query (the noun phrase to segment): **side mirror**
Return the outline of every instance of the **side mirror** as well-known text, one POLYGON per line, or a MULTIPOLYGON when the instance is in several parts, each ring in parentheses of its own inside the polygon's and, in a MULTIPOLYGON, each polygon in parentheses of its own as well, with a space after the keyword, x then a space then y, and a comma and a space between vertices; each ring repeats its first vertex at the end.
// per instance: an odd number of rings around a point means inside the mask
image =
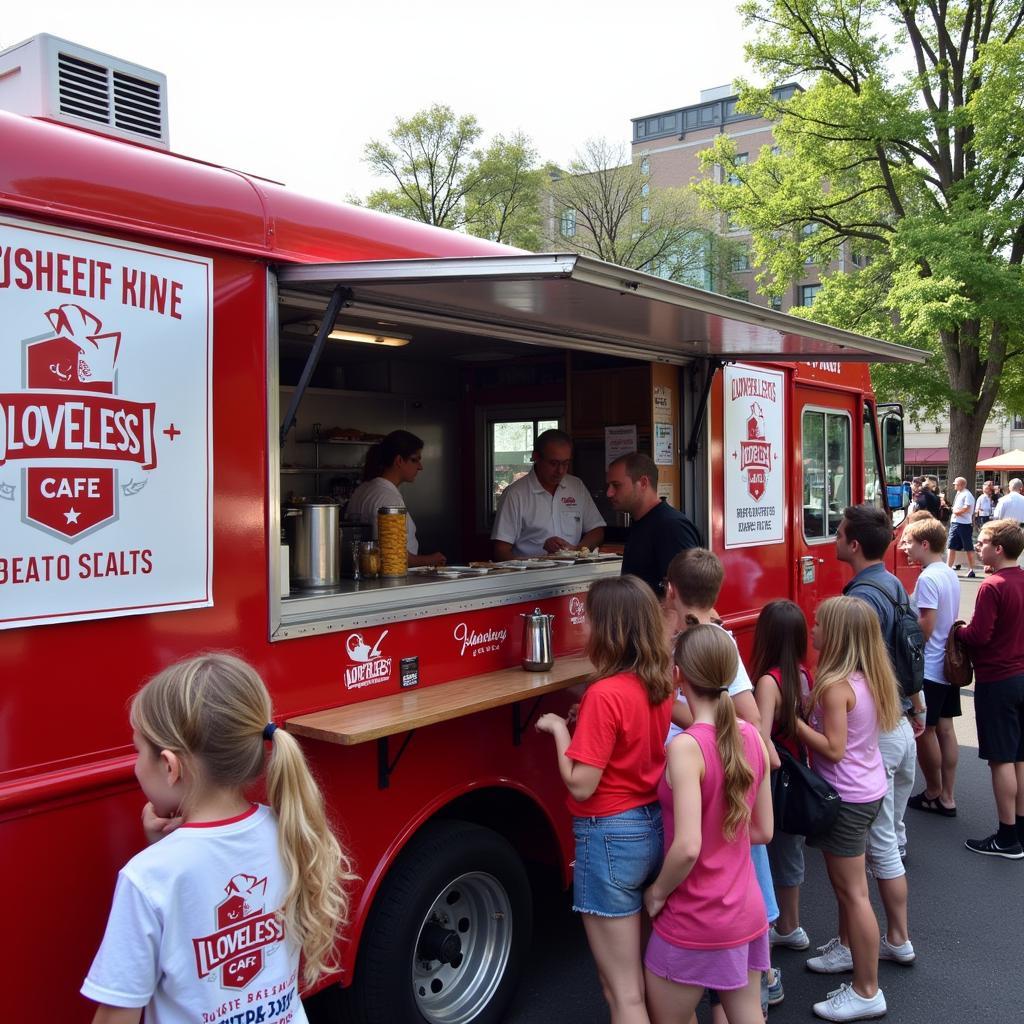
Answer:
MULTIPOLYGON (((879 409, 879 424, 881 440, 882 459, 887 485, 894 486, 898 491, 903 492, 904 468, 904 435, 902 406, 890 405, 879 409)), ((887 505, 891 508, 904 508, 902 495, 895 505, 892 498, 887 498, 887 505)))

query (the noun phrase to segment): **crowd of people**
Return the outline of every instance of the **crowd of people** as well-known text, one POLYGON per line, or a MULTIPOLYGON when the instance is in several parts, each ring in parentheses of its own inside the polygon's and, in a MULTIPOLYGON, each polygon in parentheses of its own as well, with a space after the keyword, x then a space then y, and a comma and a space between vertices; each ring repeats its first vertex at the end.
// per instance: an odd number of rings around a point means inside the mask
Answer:
MULTIPOLYGON (((783 997, 781 972, 771 966, 771 947, 810 948, 799 914, 806 847, 821 849, 837 906, 837 933, 806 961, 810 971, 853 976, 812 1007, 817 1016, 834 1022, 877 1018, 888 1010, 877 979, 880 958, 908 965, 916 959, 908 921, 906 809, 955 818, 959 689, 945 676, 944 653, 952 631, 974 662, 979 753, 990 764, 998 825, 992 835, 965 843, 974 854, 1024 860, 1024 590, 1024 495, 1018 479, 999 503, 975 501, 963 480, 956 481, 949 531, 936 512, 931 484, 920 485, 900 542, 909 560, 922 568, 912 596, 883 563, 894 534, 887 514, 870 502, 845 508, 836 538, 837 556, 854 571, 842 595, 820 602, 811 629, 795 602, 773 600, 759 613, 748 674, 736 643, 715 612, 725 570, 686 517, 657 501, 657 468, 635 453, 613 463, 608 480, 613 504, 662 529, 638 532, 621 576, 595 582, 586 598, 586 650, 596 676, 568 717, 545 713, 536 728, 552 737, 576 836, 573 906, 580 914, 614 1024, 676 1024, 690 1020, 708 990, 716 1024, 759 1024, 783 997), (828 827, 805 836, 779 830, 770 781, 783 756, 804 766, 830 786, 838 808, 828 827), (953 568, 956 551, 977 556, 984 574, 971 623, 958 623, 960 579, 953 568), (920 666, 907 657, 908 617, 925 641, 920 666), (876 883, 886 919, 881 929, 869 898, 868 873, 876 883), (965 548, 980 503, 983 525, 965 548), (912 795, 918 763, 926 786, 912 795)), ((200 1019, 208 999, 200 965, 211 908, 196 895, 217 883, 259 937, 275 976, 260 983, 298 1004, 298 970, 309 983, 328 967, 337 932, 346 920, 351 863, 329 830, 320 796, 296 740, 275 728, 267 688, 250 665, 215 653, 171 666, 144 686, 131 707, 137 778, 146 798, 141 825, 150 844, 121 870, 105 936, 81 991, 98 1004, 95 1024, 152 1022, 200 1019), (250 803, 245 789, 264 777, 269 807, 250 803)), ((412 437, 385 462, 412 480, 422 442, 412 437)), ((564 478, 565 452, 554 451, 550 471, 564 478)))
MULTIPOLYGON (((842 595, 821 602, 810 630, 800 607, 787 599, 770 602, 759 614, 748 675, 732 635, 719 623, 714 607, 725 575, 719 558, 703 548, 689 547, 675 554, 658 589, 631 575, 595 583, 587 601, 588 651, 597 677, 570 716, 543 715, 536 728, 552 736, 574 823, 576 850, 573 905, 580 914, 614 1024, 675 1024, 690 1020, 703 993, 709 991, 715 1023, 758 1024, 783 997, 781 972, 769 963, 773 945, 806 950, 811 942, 799 919, 806 847, 821 849, 837 906, 837 933, 806 962, 812 972, 853 976, 812 1007, 818 1017, 839 1022, 883 1017, 888 1008, 877 978, 880 958, 909 966, 916 958, 908 917, 906 808, 954 818, 958 748, 952 720, 960 714, 959 689, 944 676, 946 639, 953 629, 975 664, 979 753, 991 766, 998 824, 992 835, 965 843, 972 853, 1024 860, 1024 635, 1018 624, 1024 614, 1024 531, 1016 520, 991 516, 970 546, 985 574, 970 625, 958 623, 960 577, 946 562, 949 530, 922 501, 901 532, 901 549, 921 570, 912 596, 883 563, 894 533, 887 514, 871 503, 847 507, 837 531, 837 554, 854 572, 842 595), (839 811, 826 830, 806 837, 778 829, 769 781, 783 751, 815 772, 838 794, 839 811), (885 918, 880 927, 869 897, 869 876, 877 886, 885 918), (924 646, 916 663, 907 648, 915 629, 924 646), (912 794, 919 762, 926 786, 912 794), (818 653, 813 674, 808 659, 809 645, 818 653)), ((962 516, 963 498, 952 506, 962 516)))

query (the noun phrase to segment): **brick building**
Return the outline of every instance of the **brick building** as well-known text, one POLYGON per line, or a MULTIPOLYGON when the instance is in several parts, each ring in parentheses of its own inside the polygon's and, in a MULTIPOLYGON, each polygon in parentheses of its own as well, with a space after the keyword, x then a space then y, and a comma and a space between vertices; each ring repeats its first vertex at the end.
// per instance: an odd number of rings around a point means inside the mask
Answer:
MULTIPOLYGON (((730 85, 701 91, 699 103, 632 118, 632 158, 650 178, 650 188, 686 186, 702 179, 705 173, 700 167, 699 154, 710 147, 717 135, 725 134, 734 140, 739 162, 755 161, 763 148, 775 145, 771 120, 737 111, 737 95, 730 85)), ((757 292, 749 252, 749 234, 731 225, 725 215, 720 215, 719 232, 739 243, 739 250, 731 264, 729 293, 757 304, 785 310, 795 305, 810 305, 820 285, 818 267, 808 264, 806 276, 777 296, 767 297, 757 292)), ((791 82, 778 88, 775 94, 781 99, 788 99, 800 87, 791 82)), ((708 278, 692 283, 714 290, 721 290, 708 269, 708 278)), ((842 270, 846 258, 842 256, 830 268, 842 270)), ((723 168, 715 166, 715 181, 722 181, 723 168)))

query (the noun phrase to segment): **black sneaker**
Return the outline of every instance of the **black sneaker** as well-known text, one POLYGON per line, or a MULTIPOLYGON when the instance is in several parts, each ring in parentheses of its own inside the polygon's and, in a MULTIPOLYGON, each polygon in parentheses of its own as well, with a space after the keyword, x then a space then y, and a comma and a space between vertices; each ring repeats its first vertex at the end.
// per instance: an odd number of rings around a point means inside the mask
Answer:
POLYGON ((977 840, 965 840, 965 847, 975 853, 991 856, 996 856, 1008 859, 1024 859, 1024 849, 1019 841, 1013 843, 1007 846, 1002 846, 997 843, 997 835, 995 833, 985 838, 977 840))

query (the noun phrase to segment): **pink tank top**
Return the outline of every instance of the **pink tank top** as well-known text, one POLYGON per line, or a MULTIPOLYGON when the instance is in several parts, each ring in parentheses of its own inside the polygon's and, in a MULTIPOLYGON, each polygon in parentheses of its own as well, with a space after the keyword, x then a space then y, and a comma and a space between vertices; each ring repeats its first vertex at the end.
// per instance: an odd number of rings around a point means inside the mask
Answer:
MULTIPOLYGON (((766 910, 751 858, 749 831, 744 825, 731 842, 723 837, 723 823, 726 809, 723 768, 716 744, 716 730, 711 724, 695 723, 685 732, 700 745, 705 765, 704 779, 701 784, 702 842, 700 854, 689 875, 672 894, 653 923, 654 930, 668 942, 681 948, 713 950, 731 948, 751 941, 767 931, 766 910)), ((746 796, 751 808, 766 768, 757 729, 741 720, 739 724, 745 758, 754 770, 754 783, 746 796)), ((663 776, 659 785, 658 794, 663 816, 665 849, 670 847, 675 831, 672 790, 663 776)), ((673 742, 684 742, 678 736, 673 742)))
MULTIPOLYGON (((838 763, 811 752, 811 768, 835 788, 843 801, 850 803, 869 803, 885 796, 887 789, 887 777, 878 744, 879 729, 875 704, 865 677, 859 671, 851 674, 848 681, 854 692, 857 703, 847 716, 847 741, 845 754, 838 763)), ((810 724, 817 732, 824 733, 823 716, 820 706, 815 703, 810 716, 810 724)))

